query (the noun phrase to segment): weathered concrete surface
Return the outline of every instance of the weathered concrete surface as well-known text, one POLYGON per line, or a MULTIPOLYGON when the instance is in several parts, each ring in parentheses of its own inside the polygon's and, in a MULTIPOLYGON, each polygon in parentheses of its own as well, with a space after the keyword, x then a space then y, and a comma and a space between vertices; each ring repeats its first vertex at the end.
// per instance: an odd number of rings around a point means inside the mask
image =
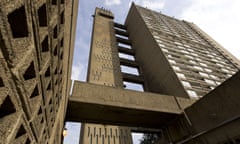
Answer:
MULTIPOLYGON (((76 81, 74 84, 73 93, 69 99, 69 103, 66 117, 68 121, 89 122, 93 122, 112 124, 116 124, 128 126, 155 127, 153 128, 159 127, 175 118, 178 115, 182 113, 182 111, 173 96, 169 96, 150 93, 133 91, 129 90, 125 90, 118 88, 108 87, 99 85, 80 82, 76 81)), ((192 104, 194 102, 188 99, 178 98, 178 102, 179 101, 182 108, 184 108, 192 104)))

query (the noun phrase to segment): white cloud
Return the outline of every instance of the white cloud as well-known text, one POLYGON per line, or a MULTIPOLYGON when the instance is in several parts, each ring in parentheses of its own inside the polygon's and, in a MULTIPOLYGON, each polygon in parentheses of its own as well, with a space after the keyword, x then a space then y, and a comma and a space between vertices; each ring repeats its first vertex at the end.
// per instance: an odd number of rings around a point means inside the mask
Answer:
POLYGON ((105 5, 109 6, 116 5, 120 5, 121 4, 121 0, 105 0, 105 5))
POLYGON ((239 29, 240 21, 239 15, 240 11, 240 1, 238 0, 231 0, 233 1, 225 0, 206 0, 196 1, 192 0, 192 4, 184 10, 183 14, 182 14, 181 18, 192 21, 207 33, 211 36, 225 48, 232 53, 239 59, 240 57, 240 50, 239 39, 240 27, 239 29))
POLYGON ((165 4, 165 1, 163 0, 159 1, 161 0, 137 0, 133 2, 137 3, 136 4, 140 5, 149 9, 151 9, 157 11, 162 10, 160 9, 164 8, 165 4))
POLYGON ((72 68, 72 72, 71 79, 76 80, 81 80, 84 75, 84 68, 85 66, 81 63, 76 64, 78 65, 73 65, 72 68))

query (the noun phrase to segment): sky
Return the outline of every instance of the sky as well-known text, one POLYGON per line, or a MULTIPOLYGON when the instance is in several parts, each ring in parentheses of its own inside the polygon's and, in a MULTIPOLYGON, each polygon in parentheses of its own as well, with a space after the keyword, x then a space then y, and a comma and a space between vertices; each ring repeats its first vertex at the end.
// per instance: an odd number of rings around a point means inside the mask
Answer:
MULTIPOLYGON (((240 11, 240 1, 238 0, 170 0, 79 0, 79 5, 75 46, 72 70, 72 79, 77 80, 86 81, 86 76, 90 44, 93 18, 91 17, 94 13, 95 7, 103 7, 113 12, 115 16, 115 22, 121 23, 123 24, 131 4, 133 2, 138 5, 148 8, 179 19, 183 19, 194 23, 219 43, 226 49, 236 57, 240 60, 240 47, 239 43, 240 25, 240 19, 239 15, 240 11)), ((68 134, 64 141, 64 144, 78 144, 80 124, 76 123, 67 123, 66 127, 68 128, 68 134)), ((141 135, 135 135, 134 140, 134 144, 138 144, 138 140, 141 135)))

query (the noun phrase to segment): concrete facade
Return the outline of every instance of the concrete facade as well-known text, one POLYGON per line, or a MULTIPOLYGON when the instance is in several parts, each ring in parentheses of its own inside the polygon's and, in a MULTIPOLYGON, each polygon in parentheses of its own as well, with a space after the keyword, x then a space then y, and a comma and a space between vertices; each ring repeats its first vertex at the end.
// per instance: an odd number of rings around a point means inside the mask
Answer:
POLYGON ((0 144, 47 144, 58 144, 62 143, 62 133, 64 128, 65 114, 71 82, 70 78, 71 74, 72 56, 75 33, 76 17, 77 15, 78 1, 66 0, 1 0, 0 3, 0 129, 0 144))
MULTIPOLYGON (((194 24, 176 19, 132 4, 124 25, 112 22, 114 17, 112 13, 106 10, 97 8, 94 17, 94 21, 88 75, 88 82, 97 85, 85 84, 76 81, 74 88, 73 95, 69 100, 68 117, 70 121, 75 121, 108 124, 116 124, 128 126, 135 126, 134 131, 139 127, 158 128, 160 132, 159 144, 168 143, 221 143, 228 142, 238 143, 237 137, 239 133, 233 127, 238 127, 238 111, 235 102, 239 93, 235 85, 239 83, 239 61, 199 28, 194 24), (141 93, 128 91, 123 89, 125 86, 124 82, 129 82, 142 85, 146 92, 141 93), (137 69, 139 74, 127 73, 120 69, 121 65, 137 69), (182 101, 188 101, 187 107, 181 107, 182 101), (119 53, 127 55, 133 59, 121 57, 119 53), (223 106, 225 100, 228 101, 226 110, 223 106), (157 93, 153 98, 149 92, 157 93), (165 105, 168 107, 166 112, 162 109, 165 105), (227 115, 228 110, 235 111, 227 115), (137 114, 144 116, 141 120, 137 114), (197 102, 191 106, 192 100, 197 102), (171 111, 173 107, 179 110, 171 111), (150 103, 153 99, 157 103, 150 103), (78 111, 82 115, 75 115, 78 111), (219 85, 228 79, 223 85, 219 85), (222 110, 223 114, 219 114, 222 110), (224 132, 229 128, 228 132, 224 132), (172 99, 169 101, 165 99, 172 99)), ((93 144, 98 143, 129 143, 131 129, 126 130, 127 137, 118 135, 120 131, 118 127, 93 124, 86 124, 82 126, 81 143, 88 143, 93 144), (116 137, 120 139, 116 142, 116 137)))
MULTIPOLYGON (((113 28, 114 24, 113 20, 114 16, 110 11, 103 9, 96 8, 94 19, 92 37, 91 48, 88 69, 87 82, 100 85, 105 85, 103 86, 122 88, 123 84, 122 79, 120 68, 120 62, 117 49, 116 40, 114 33, 115 33, 113 28)), ((107 143, 112 144, 131 144, 132 142, 131 133, 129 128, 107 125, 101 125, 86 123, 82 123, 80 142, 82 144, 103 144, 107 143)), ((82 106, 81 104, 77 103, 77 105, 82 106)), ((93 115, 97 112, 94 112, 93 115)))

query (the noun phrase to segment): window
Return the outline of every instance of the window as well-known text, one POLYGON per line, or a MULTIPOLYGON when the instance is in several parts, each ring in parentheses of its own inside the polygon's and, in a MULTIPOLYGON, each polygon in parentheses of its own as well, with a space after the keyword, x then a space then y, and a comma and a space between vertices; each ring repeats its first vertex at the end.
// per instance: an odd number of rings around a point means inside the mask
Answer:
POLYGON ((53 37, 56 38, 57 38, 58 34, 58 30, 56 25, 53 31, 53 37))
POLYGON ((46 8, 46 4, 45 4, 38 9, 38 13, 39 25, 40 27, 47 26, 47 19, 46 8))
POLYGON ((28 36, 28 31, 27 20, 26 16, 25 7, 23 6, 18 9, 14 11, 8 15, 8 21, 10 25, 12 32, 13 38, 17 38, 26 37, 28 36))
POLYGON ((176 64, 176 61, 172 60, 170 60, 168 61, 172 64, 176 64))
POLYGON ((216 79, 220 79, 218 77, 214 75, 210 75, 210 77, 216 80, 216 79))
POLYGON ((185 81, 181 81, 184 87, 189 88, 191 88, 191 84, 190 83, 185 81))
POLYGON ((203 63, 200 63, 201 66, 203 66, 207 67, 207 64, 203 63))
POLYGON ((204 77, 209 77, 207 73, 199 72, 200 75, 204 77))
POLYGON ((130 60, 135 61, 135 57, 134 56, 123 53, 119 52, 118 55, 120 58, 126 59, 130 60))
POLYGON ((197 70, 201 70, 199 71, 203 70, 201 67, 197 66, 192 66, 197 70))
POLYGON ((42 48, 42 52, 46 52, 49 51, 48 38, 48 36, 46 36, 41 44, 42 48))
POLYGON ((13 113, 16 112, 15 106, 13 104, 9 96, 7 96, 4 100, 0 107, 0 118, 4 117, 13 113))
POLYGON ((4 83, 1 77, 0 78, 0 87, 4 87, 4 83))
POLYGON ((168 52, 168 50, 164 48, 162 48, 163 53, 164 52, 168 52))
POLYGON ((178 42, 173 42, 178 45, 182 45, 182 44, 178 42))
POLYGON ((226 73, 229 73, 230 71, 224 68, 221 68, 222 71, 226 73))
POLYGON ((205 82, 212 85, 215 85, 214 81, 208 79, 204 79, 205 82))
POLYGON ((165 47, 165 45, 160 43, 159 44, 160 47, 165 47))
POLYGON ((184 74, 180 73, 177 73, 178 78, 186 79, 184 78, 186 78, 184 74))
POLYGON ((211 73, 213 71, 211 69, 205 68, 204 70, 207 72, 211 73))
POLYGON ((195 91, 191 90, 187 90, 187 92, 191 98, 197 99, 198 97, 197 93, 195 91))
POLYGON ((176 66, 172 66, 174 70, 179 71, 180 71, 180 68, 176 66))
POLYGON ((36 77, 35 73, 34 62, 31 62, 30 66, 28 67, 23 76, 25 80, 28 80, 36 77))
POLYGON ((189 62, 193 64, 197 64, 197 62, 192 60, 189 60, 189 62))

